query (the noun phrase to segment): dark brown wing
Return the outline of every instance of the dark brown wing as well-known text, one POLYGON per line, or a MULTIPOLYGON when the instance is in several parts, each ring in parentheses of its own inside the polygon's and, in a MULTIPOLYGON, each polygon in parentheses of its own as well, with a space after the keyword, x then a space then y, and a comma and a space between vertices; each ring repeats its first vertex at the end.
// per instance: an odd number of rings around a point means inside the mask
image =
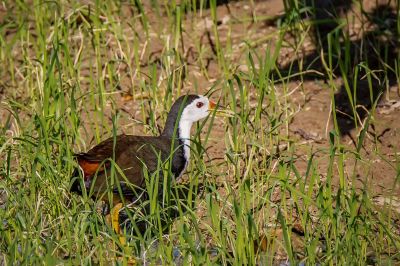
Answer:
POLYGON ((146 167, 148 172, 152 173, 158 169, 159 160, 164 161, 168 156, 170 152, 170 139, 163 137, 145 137, 137 136, 121 135, 116 138, 114 149, 114 139, 112 138, 106 140, 94 147, 89 152, 77 155, 78 164, 83 171, 85 184, 87 188, 92 187, 93 193, 102 193, 110 188, 109 184, 118 182, 111 182, 110 177, 110 173, 111 159, 115 158, 115 162, 123 173, 123 175, 120 174, 120 171, 116 170, 116 177, 124 194, 131 195, 132 190, 128 187, 144 187, 144 172, 143 168, 146 167))
POLYGON ((114 147, 114 138, 110 138, 102 142, 95 146, 86 153, 77 154, 78 159, 86 160, 91 161, 101 162, 105 160, 113 157, 114 150, 116 155, 124 149, 124 147, 127 147, 131 141, 132 137, 136 138, 135 137, 135 136, 124 135, 120 135, 115 138, 115 150, 114 147))
MULTIPOLYGON (((84 175, 84 179, 87 180, 94 175, 99 172, 103 172, 106 167, 109 167, 110 163, 105 160, 113 159, 114 142, 114 138, 110 138, 105 140, 94 147, 86 153, 76 154, 77 161, 82 170, 84 175)), ((127 136, 125 135, 116 136, 115 143, 119 143, 117 147, 122 147, 126 146, 127 142, 127 136)))

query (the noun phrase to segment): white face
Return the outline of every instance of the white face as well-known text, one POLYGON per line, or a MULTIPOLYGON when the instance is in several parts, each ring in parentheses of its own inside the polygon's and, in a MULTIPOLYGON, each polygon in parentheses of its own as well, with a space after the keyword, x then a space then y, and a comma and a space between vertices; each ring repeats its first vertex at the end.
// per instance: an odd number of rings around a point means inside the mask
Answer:
POLYGON ((210 111, 210 103, 207 97, 201 96, 195 100, 184 109, 181 116, 181 120, 183 120, 189 122, 195 122, 207 117, 210 111))

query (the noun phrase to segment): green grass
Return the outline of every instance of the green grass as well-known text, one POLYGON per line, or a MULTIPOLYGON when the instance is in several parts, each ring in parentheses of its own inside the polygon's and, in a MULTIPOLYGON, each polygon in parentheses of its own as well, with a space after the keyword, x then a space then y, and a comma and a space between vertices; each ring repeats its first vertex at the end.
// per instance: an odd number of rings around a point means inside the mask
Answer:
MULTIPOLYGON (((327 38, 323 53, 317 53, 322 66, 318 71, 325 79, 324 89, 329 90, 332 111, 337 105, 334 95, 338 93, 337 76, 342 78, 357 134, 354 145, 347 145, 340 136, 341 132, 336 112, 331 112, 332 128, 324 145, 306 147, 290 133, 290 125, 298 110, 291 100, 294 80, 298 81, 303 92, 310 68, 302 61, 292 62, 284 72, 280 67, 281 53, 291 49, 293 58, 298 55, 317 21, 303 19, 302 14, 307 10, 297 1, 285 1, 286 16, 278 18, 272 34, 254 36, 246 31, 240 33, 240 40, 235 37, 237 24, 247 28, 253 22, 259 25, 272 18, 253 10, 244 17, 231 17, 222 30, 217 24, 224 6, 217 6, 217 1, 156 1, 95 1, 88 5, 75 1, 35 1, 29 4, 22 1, 1 1, 6 10, 0 24, 0 93, 3 88, 0 110, 0 261, 6 265, 21 264, 127 264, 132 257, 152 263, 172 264, 174 250, 180 250, 182 264, 272 264, 287 260, 293 265, 304 261, 307 265, 394 265, 400 262, 399 214, 393 206, 380 207, 373 202, 373 194, 368 185, 371 175, 362 176, 365 186, 356 185, 357 166, 374 167, 374 163, 365 151, 369 126, 375 123, 378 98, 374 95, 376 78, 383 88, 378 94, 386 91, 399 76, 398 66, 399 58, 379 55, 379 64, 370 62, 370 56, 363 56, 361 62, 356 62, 350 47, 353 41, 346 31, 353 23, 345 19, 327 38), (73 158, 74 152, 86 151, 100 141, 120 133, 155 135, 162 129, 169 108, 175 98, 189 91, 193 93, 207 93, 235 113, 235 117, 220 119, 212 116, 197 125, 193 139, 192 158, 185 183, 173 187, 168 181, 163 189, 172 190, 164 205, 152 198, 149 216, 144 217, 152 225, 139 237, 128 230, 128 246, 123 246, 100 212, 101 202, 69 193, 70 177, 76 164, 73 158), (361 78, 366 79, 370 96, 370 107, 365 117, 357 118, 359 106, 356 87, 361 78), (211 48, 204 32, 204 16, 212 23, 208 28, 213 44, 211 48), (178 205, 178 218, 168 220, 171 203, 178 205), (220 159, 214 159, 206 148, 216 144, 220 159), (186 198, 176 198, 179 190, 188 189, 186 198), (263 250, 256 248, 263 238, 267 240, 263 250), (169 222, 165 232, 161 228, 162 218, 169 222), (353 171, 345 170, 349 161, 354 161, 353 171), (299 166, 300 154, 305 158, 305 167, 299 166), (303 233, 295 233, 299 226, 303 233)), ((394 169, 393 188, 398 190, 400 171, 399 159, 389 160, 380 151, 379 143, 375 141, 372 151, 394 169)), ((361 1, 354 1, 353 6, 359 13, 366 14, 361 1)), ((398 37, 400 20, 396 7, 396 31, 390 33, 398 37)), ((376 37, 367 43, 376 47, 383 44, 376 37)), ((141 220, 139 213, 129 212, 132 221, 141 220)), ((235 2, 253 8, 257 1, 235 2)), ((381 26, 375 35, 389 34, 381 26)), ((154 187, 154 177, 149 177, 148 188, 154 187)), ((387 54, 391 46, 381 48, 387 54)), ((367 44, 360 44, 361 51, 367 44)))

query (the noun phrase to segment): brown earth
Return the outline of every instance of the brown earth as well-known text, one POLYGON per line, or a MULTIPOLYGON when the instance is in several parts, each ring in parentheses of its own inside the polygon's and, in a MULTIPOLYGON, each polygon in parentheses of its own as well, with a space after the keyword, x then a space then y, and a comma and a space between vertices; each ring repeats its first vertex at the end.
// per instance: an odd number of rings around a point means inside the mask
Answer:
MULTIPOLYGON (((149 21, 150 40, 147 42, 141 33, 144 29, 137 22, 135 28, 128 26, 127 21, 122 20, 123 32, 128 42, 132 41, 135 35, 139 36, 140 69, 135 68, 133 55, 125 54, 118 47, 120 41, 110 34, 108 44, 110 54, 103 54, 105 58, 120 57, 131 63, 116 65, 119 81, 118 88, 106 104, 107 123, 111 124, 112 106, 122 111, 119 123, 119 131, 129 134, 157 133, 142 125, 140 108, 137 103, 154 98, 161 99, 139 88, 141 80, 148 79, 143 73, 150 73, 150 63, 156 62, 159 75, 157 82, 159 87, 165 87, 166 79, 171 75, 183 81, 176 89, 182 93, 191 92, 206 93, 223 74, 217 60, 215 49, 216 43, 210 11, 204 10, 201 17, 187 18, 183 21, 182 42, 178 44, 186 69, 179 74, 180 66, 178 60, 172 60, 170 65, 162 66, 169 61, 162 57, 165 42, 164 27, 168 20, 162 21, 159 16, 152 14, 150 6, 146 3, 145 8, 149 21)), ((391 76, 381 86, 384 92, 379 101, 366 134, 366 140, 360 151, 362 160, 355 165, 353 156, 349 153, 346 157, 345 175, 348 182, 355 182, 357 187, 368 187, 377 204, 386 205, 390 197, 398 206, 400 189, 397 181, 399 177, 398 160, 400 153, 400 89, 396 78, 391 76)), ((287 101, 293 112, 289 125, 287 137, 296 145, 296 166, 301 173, 305 173, 311 152, 329 149, 329 132, 333 129, 332 116, 332 93, 328 85, 329 80, 321 64, 316 60, 307 70, 313 74, 302 79, 294 78, 287 82, 288 94, 287 101)), ((246 72, 246 50, 243 40, 249 41, 251 46, 262 55, 267 48, 273 51, 278 37, 276 23, 284 12, 282 0, 250 1, 232 1, 217 7, 218 29, 219 40, 223 47, 227 47, 225 56, 230 66, 246 72), (263 17, 258 21, 252 21, 253 15, 263 17)), ((335 72, 333 82, 338 89, 335 93, 339 126, 343 134, 340 139, 344 149, 352 150, 363 127, 354 128, 353 123, 343 113, 351 114, 344 89, 344 76, 335 72)), ((287 33, 287 43, 283 45, 278 60, 278 66, 283 72, 293 62, 303 62, 305 67, 322 53, 311 36, 307 37, 302 44, 300 50, 294 51, 291 43, 296 38, 287 33)), ((357 8, 345 5, 339 6, 341 17, 347 17, 354 50, 363 42, 374 42, 375 35, 371 34, 375 26, 365 22, 357 8)), ((226 119, 216 119, 208 144, 208 156, 219 166, 212 168, 222 176, 226 176, 223 160, 226 150, 225 138, 226 119)), ((3 103, 9 99, 23 100, 23 88, 19 87, 22 78, 17 77, 16 83, 3 76, 0 82, 0 96, 3 103)), ((90 72, 91 54, 83 54, 83 65, 80 71, 80 86, 85 90, 91 90, 88 75, 103 75, 97 70, 90 72)), ((90 126, 94 119, 102 119, 90 114, 83 114, 83 135, 87 141, 85 146, 80 146, 76 149, 87 149, 94 144, 93 135, 90 131, 90 126)), ((329 155, 319 151, 314 158, 322 179, 326 175, 329 155)), ((359 124, 363 124, 371 109, 363 97, 358 100, 366 112, 360 115, 359 124)), ((368 13, 376 10, 377 2, 384 5, 385 1, 368 0, 363 2, 368 13)), ((165 110, 156 110, 157 123, 161 129, 166 116, 165 110)), ((135 15, 132 6, 126 5, 121 16, 130 17, 135 15)), ((9 113, 5 108, 0 108, 0 120, 4 122, 9 113)), ((359 90, 368 90, 366 78, 359 81, 359 90)), ((83 37, 78 34, 72 40, 78 48, 83 37)), ((276 83, 277 94, 283 95, 283 85, 276 83)), ((398 59, 396 47, 390 46, 398 59)), ((82 103, 90 110, 90 103, 82 103)), ((18 46, 14 54, 18 57, 18 46)), ((11 124, 10 133, 15 128, 11 124)), ((85 48, 91 44, 83 43, 85 48)), ((352 59, 357 60, 358 53, 352 59)), ((7 37, 11 39, 11 31, 7 37)), ((171 46, 175 45, 171 39, 171 46)))
MULTIPOLYGON (((398 194, 400 190, 395 182, 398 171, 396 164, 399 153, 399 113, 400 90, 396 79, 392 77, 385 84, 384 93, 381 97, 366 137, 367 139, 361 150, 361 156, 366 161, 356 166, 356 181, 369 187, 374 194, 398 194)), ((246 70, 245 62, 246 56, 243 40, 247 40, 262 55, 267 48, 273 51, 278 36, 276 22, 284 12, 282 0, 254 1, 254 3, 231 0, 228 4, 222 4, 217 7, 218 29, 219 40, 223 47, 228 47, 226 55, 227 62, 241 70, 246 70), (252 21, 252 16, 262 17, 259 21, 252 21)), ((299 146, 296 154, 299 158, 296 165, 301 173, 305 172, 310 151, 329 148, 328 133, 332 128, 331 95, 326 78, 304 76, 304 80, 292 80, 286 84, 289 90, 288 102, 295 111, 289 125, 289 137, 299 146)), ((116 66, 119 76, 118 93, 113 96, 114 102, 107 102, 108 107, 116 104, 116 108, 122 111, 119 131, 130 134, 141 134, 149 131, 140 123, 140 111, 137 101, 153 98, 147 92, 137 92, 140 80, 146 77, 139 73, 149 73, 149 66, 151 62, 165 63, 161 57, 164 46, 164 21, 154 14, 149 4, 145 2, 150 28, 150 42, 145 42, 142 34, 138 34, 141 67, 140 72, 129 64, 121 64, 116 66)), ((213 32, 213 23, 209 9, 205 9, 201 15, 194 18, 188 16, 183 22, 182 41, 179 45, 182 52, 187 69, 182 85, 177 89, 183 92, 195 92, 206 93, 222 74, 215 52, 216 41, 213 32), (207 62, 198 63, 203 58, 207 58, 207 62), (200 58, 199 52, 207 54, 200 58), (203 69, 198 65, 204 65, 203 69)), ((294 38, 288 34, 288 44, 282 47, 277 63, 283 71, 292 62, 304 61, 304 67, 320 53, 311 35, 304 40, 299 51, 294 51, 290 44, 294 38)), ((343 4, 337 7, 341 16, 347 18, 354 45, 357 49, 360 40, 366 41, 372 25, 366 22, 356 7, 343 4)), ((221 141, 225 135, 225 120, 216 119, 209 142, 208 154, 213 159, 224 158, 225 142, 221 141)), ((23 100, 23 87, 19 86, 18 74, 14 83, 7 77, 3 77, 0 86, 0 94, 3 101, 8 99, 23 100)), ((354 129, 350 120, 342 118, 342 126, 344 133, 340 142, 346 147, 353 147, 361 129, 354 129)), ((90 89, 88 75, 100 75, 100 73, 89 71, 92 54, 82 54, 84 58, 80 73, 81 87, 86 90, 90 89)), ((133 55, 124 54, 118 47, 119 41, 110 34, 108 42, 109 54, 104 54, 105 59, 115 55, 133 62, 133 55)), ((122 30, 128 41, 133 40, 135 33, 144 31, 137 22, 134 28, 130 27, 125 20, 121 20, 124 26, 122 30)), ((87 140, 85 149, 90 148, 94 140, 89 126, 93 117, 87 120, 87 114, 83 114, 83 125, 87 140)), ((158 80, 159 86, 164 86, 167 76, 176 70, 176 65, 162 67, 158 65, 160 76, 158 80)), ((343 79, 339 74, 333 81, 340 91, 335 92, 340 110, 340 102, 346 102, 343 91, 343 79)), ((315 158, 321 173, 326 173, 328 157, 317 154, 315 158)), ((373 12, 378 5, 384 5, 386 1, 372 1, 363 1, 366 12, 373 12)), ((354 160, 350 159, 346 163, 346 175, 349 180, 353 179, 354 160)), ((121 17, 131 17, 135 15, 132 6, 126 5, 122 10, 121 17)), ((160 130, 165 118, 165 111, 156 113, 160 130)), ((83 37, 78 34, 71 39, 72 45, 80 45, 83 37)), ((319 63, 313 63, 309 69, 324 73, 319 63)), ((9 114, 5 107, 1 109, 1 117, 4 122, 9 114)), ((107 120, 111 124, 112 108, 106 108, 107 120)), ((365 78, 359 82, 361 89, 367 90, 365 78)), ((20 46, 15 46, 13 53, 16 57, 21 56, 19 52, 20 46)), ((6 35, 6 39, 10 40, 14 34, 12 29, 6 35)), ((276 83, 277 94, 282 94, 282 87, 276 83)), ((344 106, 345 111, 349 114, 348 106, 344 106)), ((5 13, 4 7, 1 7, 0 12, 5 13)), ((221 168, 221 175, 226 171, 221 168)), ((29 24, 34 27, 32 20, 29 24)), ((365 116, 359 120, 364 121, 365 116)))

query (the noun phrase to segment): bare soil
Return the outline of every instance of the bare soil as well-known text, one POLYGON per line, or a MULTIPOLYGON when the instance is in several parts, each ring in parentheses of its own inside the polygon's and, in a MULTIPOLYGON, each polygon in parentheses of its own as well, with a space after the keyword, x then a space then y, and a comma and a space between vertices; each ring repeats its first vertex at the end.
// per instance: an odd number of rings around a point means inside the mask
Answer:
MULTIPOLYGON (((365 159, 365 164, 354 165, 354 160, 346 161, 346 171, 349 181, 356 181, 360 187, 367 186, 374 195, 397 195, 400 191, 396 178, 398 171, 396 164, 400 148, 400 115, 400 88, 395 77, 391 76, 382 84, 378 84, 382 92, 361 152, 361 157, 365 159), (352 174, 355 166, 357 170, 355 178, 352 174)), ((227 59, 240 70, 247 70, 245 65, 246 55, 243 40, 248 41, 262 56, 267 48, 273 51, 278 35, 277 23, 285 12, 282 0, 250 1, 225 1, 217 7, 218 29, 219 40, 222 46, 228 48, 227 59), (252 21, 252 15, 264 18, 259 21, 252 21)), ((299 146, 297 150, 298 161, 296 165, 301 173, 305 172, 310 152, 329 147, 329 132, 333 129, 331 93, 326 75, 322 77, 317 75, 300 79, 293 78, 287 85, 290 91, 288 100, 295 112, 289 128, 289 137, 299 146)), ((194 20, 189 16, 183 22, 181 50, 184 56, 183 60, 187 68, 184 72, 182 87, 178 88, 181 92, 206 93, 222 74, 218 64, 215 49, 216 43, 210 11, 205 9, 201 17, 194 20), (204 69, 199 69, 199 53, 205 54, 206 62, 202 62, 204 69), (199 38, 201 43, 195 43, 199 38)), ((134 121, 138 121, 140 112, 137 101, 151 99, 151 95, 137 92, 140 80, 147 77, 123 64, 115 66, 119 74, 118 88, 121 93, 115 95, 114 102, 107 104, 110 108, 105 110, 108 123, 111 123, 111 103, 115 104, 122 112, 119 131, 130 134, 142 134, 147 129, 134 121)), ((149 3, 144 3, 150 27, 150 42, 141 41, 144 29, 136 26, 133 28, 122 19, 123 32, 128 40, 133 40, 134 36, 139 36, 139 50, 142 51, 140 73, 149 73, 151 62, 164 62, 161 55, 164 44, 163 27, 167 20, 163 21, 154 12, 149 3)), ((289 45, 282 47, 277 63, 283 72, 294 61, 294 70, 298 61, 313 71, 324 72, 318 59, 320 51, 311 34, 303 43, 300 50, 296 51, 289 45), (317 63, 307 64, 312 61, 317 63)), ((360 48, 361 41, 375 43, 377 36, 370 34, 376 26, 362 16, 356 7, 343 3, 336 10, 342 18, 347 18, 349 26, 348 30, 352 37, 354 49, 360 48)), ((351 112, 343 85, 343 77, 336 73, 334 81, 339 89, 335 94, 339 127, 342 132, 341 143, 346 147, 353 147, 362 127, 356 129, 351 119, 345 119, 351 112)), ((17 74, 12 81, 7 71, 3 71, 3 76, 0 83, 0 96, 2 101, 12 99, 24 102, 24 87, 19 87, 19 83, 24 79, 17 74)), ((225 134, 225 125, 223 120, 216 119, 209 143, 208 153, 211 159, 224 159, 225 143, 221 140, 225 134)), ((390 5, 386 5, 386 1, 367 0, 362 2, 366 11, 376 15, 385 15, 390 22, 390 5)), ((79 74, 81 78, 81 89, 90 89, 88 76, 93 54, 83 54, 83 66, 79 74)), ((362 96, 358 101, 367 114, 371 111, 371 104, 365 104, 365 98, 369 98, 367 79, 359 80, 358 94, 362 96)), ((94 140, 88 128, 96 117, 83 115, 83 128, 88 140, 86 148, 90 148, 94 140)), ((108 42, 109 54, 104 54, 105 59, 120 52, 117 40, 111 35, 108 42)), ((315 155, 321 173, 326 173, 328 158, 320 153, 315 155)), ((127 4, 122 10, 121 17, 131 17, 135 15, 133 7, 127 4)), ((159 81, 161 87, 169 73, 165 72, 165 66, 157 65, 161 75, 159 81)), ((0 119, 5 122, 10 114, 4 104, 0 111, 0 119)), ((160 130, 165 118, 165 112, 156 114, 160 130)), ((11 53, 17 58, 21 58, 20 45, 16 45, 11 53)), ((11 29, 6 32, 5 40, 11 40, 16 30, 11 29)), ((81 40, 76 35, 71 42, 79 47, 81 40)), ((397 47, 389 45, 393 50, 390 54, 398 57, 397 47)), ((359 124, 365 123, 366 114, 360 114, 359 124)), ((6 14, 5 8, 1 5, 0 14, 6 14)), ((293 41, 293 37, 288 35, 288 44, 293 41)), ((16 126, 11 123, 8 128, 12 130, 16 126)), ((356 60, 359 56, 356 52, 352 59, 356 60)), ((277 94, 282 89, 277 83, 277 94)), ((33 21, 28 21, 33 28, 33 21)), ((177 66, 169 66, 172 70, 177 66)))
MULTIPOLYGON (((355 182, 358 188, 367 187, 379 206, 387 204, 389 198, 398 203, 400 213, 399 184, 395 181, 399 178, 400 134, 400 88, 395 77, 390 76, 383 84, 379 84, 383 93, 380 97, 366 135, 366 140, 360 152, 363 161, 356 164, 349 154, 345 171, 347 182, 355 182)), ((315 152, 314 159, 323 179, 327 173, 329 154, 316 151, 329 149, 329 132, 333 129, 332 112, 332 93, 328 85, 329 79, 325 76, 314 75, 301 79, 293 79, 286 84, 289 89, 288 101, 295 112, 290 122, 288 138, 296 145, 296 166, 300 173, 305 173, 311 153, 315 152)), ((222 46, 229 47, 227 54, 229 61, 245 72, 246 50, 242 40, 246 40, 263 56, 265 49, 274 50, 277 37, 277 23, 284 11, 282 0, 250 1, 233 1, 217 6, 219 40, 222 46), (264 20, 242 22, 240 18, 250 18, 254 16, 263 16, 264 20), (231 25, 230 31, 227 23, 231 25)), ((142 68, 139 73, 123 64, 116 65, 119 76, 118 93, 114 95, 114 103, 109 102, 106 121, 111 124, 112 103, 121 111, 119 131, 129 134, 141 134, 150 133, 147 129, 134 121, 140 120, 140 112, 137 101, 151 100, 152 96, 145 93, 138 93, 138 85, 141 79, 147 79, 142 73, 149 73, 151 62, 166 62, 161 58, 165 40, 162 34, 165 21, 160 20, 152 11, 151 7, 145 3, 150 26, 150 40, 146 42, 139 40, 139 50, 143 52, 141 59, 142 68)), ((215 49, 216 41, 213 32, 210 10, 204 10, 201 18, 194 20, 188 18, 183 23, 182 42, 180 46, 185 56, 183 60, 187 68, 180 88, 181 92, 206 93, 223 74, 218 64, 215 49), (204 69, 199 68, 200 53, 205 54, 204 69)), ((342 134, 341 139, 344 149, 354 149, 362 127, 355 128, 346 113, 351 115, 344 88, 344 76, 335 72, 333 83, 337 85, 338 91, 334 92, 336 101, 338 121, 342 134)), ((306 68, 308 62, 316 61, 309 69, 324 73, 317 57, 322 53, 310 35, 303 43, 301 51, 295 51, 288 45, 282 48, 278 61, 279 68, 283 71, 293 62, 303 61, 306 68)), ((356 8, 343 5, 341 9, 341 16, 349 19, 350 30, 353 40, 351 44, 355 49, 364 41, 373 43, 372 26, 364 21, 356 8), (365 24, 370 30, 360 31, 365 24)), ((208 154, 213 162, 223 162, 226 150, 224 139, 226 123, 224 119, 216 119, 208 145, 208 154)), ((18 89, 19 76, 15 84, 8 76, 0 77, 0 97, 2 101, 12 99, 24 101, 23 90, 18 89)), ((365 99, 370 97, 364 92, 368 89, 366 77, 358 82, 360 110, 365 110, 360 115, 359 124, 364 124, 372 107, 365 99)), ((83 54, 85 67, 81 70, 82 88, 89 90, 89 68, 92 63, 91 54, 83 54)), ((123 20, 123 32, 128 40, 142 36, 143 28, 132 28, 123 20)), ((367 11, 373 12, 380 3, 384 5, 385 1, 367 0, 363 2, 367 11)), ((117 40, 110 36, 108 44, 110 54, 120 53, 117 40)), ((157 67, 160 74, 159 85, 163 87, 169 74, 160 63, 157 67)), ((89 128, 94 119, 101 119, 88 114, 83 116, 83 128, 89 128)), ((166 116, 165 112, 155 110, 160 129, 166 116)), ((121 16, 134 16, 133 6, 126 5, 121 16)), ((2 125, 10 113, 6 108, 0 108, 0 117, 2 125)), ((88 149, 94 143, 93 136, 88 129, 86 135, 88 149)), ((223 165, 215 169, 222 176, 227 175, 223 165)), ((394 54, 398 58, 396 47, 389 46, 394 54)), ((282 93, 282 86, 276 84, 277 93, 282 93)), ((80 44, 80 38, 76 37, 76 46, 80 44)), ((293 37, 288 35, 288 42, 293 41, 293 37)), ((178 66, 168 66, 175 71, 178 66)), ((14 127, 11 123, 9 130, 12 131, 14 127)), ((18 46, 14 54, 18 56, 18 46)), ((358 60, 355 53, 353 59, 358 60)), ((103 56, 109 58, 109 53, 103 56)), ((0 8, 0 17, 3 12, 0 8)))

